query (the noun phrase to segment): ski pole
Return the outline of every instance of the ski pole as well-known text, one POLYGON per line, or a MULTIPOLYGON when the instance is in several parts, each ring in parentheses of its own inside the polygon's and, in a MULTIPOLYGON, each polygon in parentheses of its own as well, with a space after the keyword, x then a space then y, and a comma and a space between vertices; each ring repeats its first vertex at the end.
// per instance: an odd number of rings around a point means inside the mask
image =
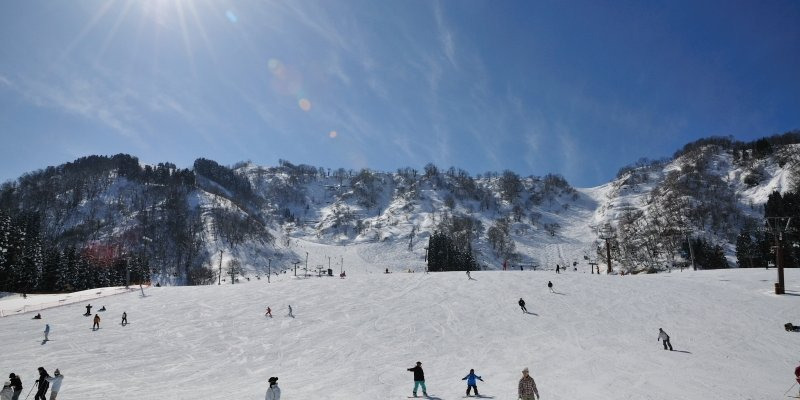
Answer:
MULTIPOLYGON (((34 387, 32 386, 25 398, 25 400, 27 400, 34 387)), ((38 382, 37 385, 38 387, 38 382)))
POLYGON ((796 381, 784 394, 785 395, 789 393, 789 391, 791 391, 794 387, 794 386, 798 384, 796 381))

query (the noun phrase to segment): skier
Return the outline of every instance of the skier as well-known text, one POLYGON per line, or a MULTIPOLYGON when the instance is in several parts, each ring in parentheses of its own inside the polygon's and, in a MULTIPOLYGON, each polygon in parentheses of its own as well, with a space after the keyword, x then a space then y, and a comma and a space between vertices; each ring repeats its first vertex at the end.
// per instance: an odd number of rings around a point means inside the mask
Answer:
POLYGON ((527 367, 522 370, 523 377, 520 379, 518 387, 518 395, 519 399, 524 400, 535 400, 540 398, 535 382, 529 374, 530 373, 527 367))
POLYGON ((269 377, 268 381, 270 385, 266 393, 265 400, 280 400, 281 391, 277 383, 278 377, 269 377))
POLYGON ((468 271, 467 269, 466 274, 468 278, 468 280, 471 280, 472 279, 470 273, 469 269, 468 271))
POLYGON ((662 328, 659 328, 659 335, 657 339, 658 340, 662 340, 663 342, 664 350, 670 349, 668 350, 673 351, 669 337, 666 333, 662 328))
POLYGON ((13 389, 10 381, 6 381, 1 391, 0 392, 0 400, 12 400, 13 393, 13 389))
POLYGON ((548 285, 547 285, 551 293, 555 293, 553 287, 553 285, 551 281, 548 281, 548 285))
POLYGON ((45 342, 49 340, 48 337, 50 330, 49 324, 46 324, 46 326, 44 332, 44 340, 45 342))
POLYGON ((557 264, 556 273, 559 274, 560 274, 560 266, 561 265, 557 264))
POLYGON ((482 378, 474 373, 474 369, 471 369, 468 375, 461 379, 463 380, 467 380, 468 388, 467 386, 466 395, 469 396, 470 394, 470 390, 473 389, 476 396, 479 396, 478 390, 476 384, 476 379, 483 382, 482 378))
POLYGON ((85 312, 84 316, 90 316, 91 314, 91 308, 92 308, 91 304, 88 304, 86 307, 86 314, 85 312))
POLYGON ((122 315, 121 325, 124 326, 126 326, 128 322, 127 319, 127 313, 124 311, 122 315))
POLYGON ((35 382, 38 387, 34 400, 46 400, 46 393, 49 387, 49 381, 47 380, 50 376, 47 372, 43 367, 39 367, 38 370, 39 374, 39 378, 35 382))
MULTIPOLYGON (((800 365, 798 365, 798 366, 795 370, 796 381, 800 384, 800 365)), ((799 392, 798 397, 800 397, 800 393, 799 392)))
POLYGON ((100 318, 98 314, 95 314, 93 321, 93 325, 92 329, 93 331, 100 328, 99 324, 100 322, 100 318))
POLYGON ((51 389, 51 393, 50 400, 56 400, 57 395, 60 390, 61 385, 63 380, 63 376, 57 368, 54 372, 54 377, 50 377, 44 378, 52 385, 51 389))
POLYGON ((521 297, 518 302, 519 306, 520 306, 523 312, 524 313, 528 313, 528 312, 525 306, 525 302, 521 297))
POLYGON ((22 385, 21 380, 18 376, 13 373, 12 372, 9 376, 12 388, 14 389, 13 392, 12 400, 18 400, 19 397, 23 389, 22 385))
POLYGON ((414 373, 414 383, 413 396, 417 398, 417 388, 421 386, 422 387, 423 395, 427 397, 426 387, 425 383, 424 372, 421 366, 421 362, 417 361, 415 367, 406 370, 414 373))
POLYGON ((293 315, 293 311, 291 305, 288 305, 288 308, 289 312, 288 316, 293 317, 294 317, 293 315))
POLYGON ((271 310, 272 309, 268 306, 266 310, 265 316, 270 316, 268 317, 272 318, 271 310))

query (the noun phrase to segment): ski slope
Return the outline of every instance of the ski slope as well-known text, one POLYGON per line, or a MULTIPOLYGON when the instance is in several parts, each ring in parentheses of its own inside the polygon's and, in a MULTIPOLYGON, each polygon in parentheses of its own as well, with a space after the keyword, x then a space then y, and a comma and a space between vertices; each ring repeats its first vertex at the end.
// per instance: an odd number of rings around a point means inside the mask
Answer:
POLYGON ((411 395, 412 374, 405 370, 422 360, 429 394, 436 399, 461 399, 467 386, 462 379, 472 367, 485 380, 478 385, 481 394, 496 399, 515 399, 521 368, 529 367, 544 400, 697 399, 778 399, 793 382, 793 371, 800 357, 800 334, 783 331, 784 322, 800 323, 800 270, 786 271, 788 296, 772 295, 775 270, 688 271, 636 276, 599 275, 570 271, 557 275, 551 271, 476 271, 468 281, 464 273, 375 273, 384 269, 378 266, 368 273, 366 268, 347 269, 348 278, 297 278, 285 273, 268 283, 263 279, 234 285, 148 288, 144 298, 137 291, 91 301, 94 307, 106 306, 100 330, 93 333, 91 318, 81 316, 86 302, 43 310, 43 320, 30 320, 34 312, 0 318, 0 372, 21 374, 26 394, 35 379, 36 368, 43 365, 50 373, 58 367, 66 377, 58 399, 263 399, 269 376, 278 376, 284 399, 404 399, 411 395), (671 336, 675 352, 664 351, 656 338, 660 326, 671 336), (51 324, 50 342, 42 343, 44 323, 51 324), (523 296, 531 314, 523 314, 516 303, 523 296), (128 311, 129 326, 120 326, 121 312, 128 311), (263 317, 266 305, 272 306, 274 318, 263 317), (551 279, 558 294, 549 293, 545 284, 551 279), (293 306, 295 318, 287 317, 287 303, 293 306))

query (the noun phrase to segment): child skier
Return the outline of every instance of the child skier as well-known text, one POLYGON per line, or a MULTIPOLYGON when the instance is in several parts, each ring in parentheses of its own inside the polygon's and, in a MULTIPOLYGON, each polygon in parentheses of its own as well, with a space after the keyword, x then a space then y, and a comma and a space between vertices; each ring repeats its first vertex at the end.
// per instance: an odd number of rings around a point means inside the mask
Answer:
POLYGON ((482 378, 474 373, 474 369, 471 369, 468 375, 461 379, 467 381, 468 386, 466 392, 466 396, 470 396, 470 389, 474 389, 475 396, 479 396, 478 390, 476 384, 476 380, 479 380, 483 382, 482 378))
POLYGON ((548 281, 548 285, 547 285, 551 293, 555 293, 553 287, 553 285, 551 281, 548 281))
POLYGON ((418 361, 415 367, 406 370, 414 373, 414 383, 413 396, 417 398, 417 390, 420 385, 423 392, 423 396, 427 396, 426 387, 425 383, 424 372, 421 366, 421 362, 418 361))

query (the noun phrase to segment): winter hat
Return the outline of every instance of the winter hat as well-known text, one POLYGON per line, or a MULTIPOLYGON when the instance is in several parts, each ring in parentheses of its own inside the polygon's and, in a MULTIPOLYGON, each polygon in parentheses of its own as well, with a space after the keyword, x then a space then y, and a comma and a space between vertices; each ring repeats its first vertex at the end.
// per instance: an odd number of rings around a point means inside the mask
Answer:
POLYGON ((60 373, 59 369, 56 369, 54 372, 55 375, 60 375, 60 373))
POLYGON ((15 375, 14 373, 10 373, 9 378, 12 379, 16 376, 15 375))
POLYGON ((523 370, 523 372, 529 372, 529 370, 526 366, 523 370))
POLYGON ((274 384, 277 382, 278 378, 279 377, 270 377, 268 380, 269 383, 274 384))

